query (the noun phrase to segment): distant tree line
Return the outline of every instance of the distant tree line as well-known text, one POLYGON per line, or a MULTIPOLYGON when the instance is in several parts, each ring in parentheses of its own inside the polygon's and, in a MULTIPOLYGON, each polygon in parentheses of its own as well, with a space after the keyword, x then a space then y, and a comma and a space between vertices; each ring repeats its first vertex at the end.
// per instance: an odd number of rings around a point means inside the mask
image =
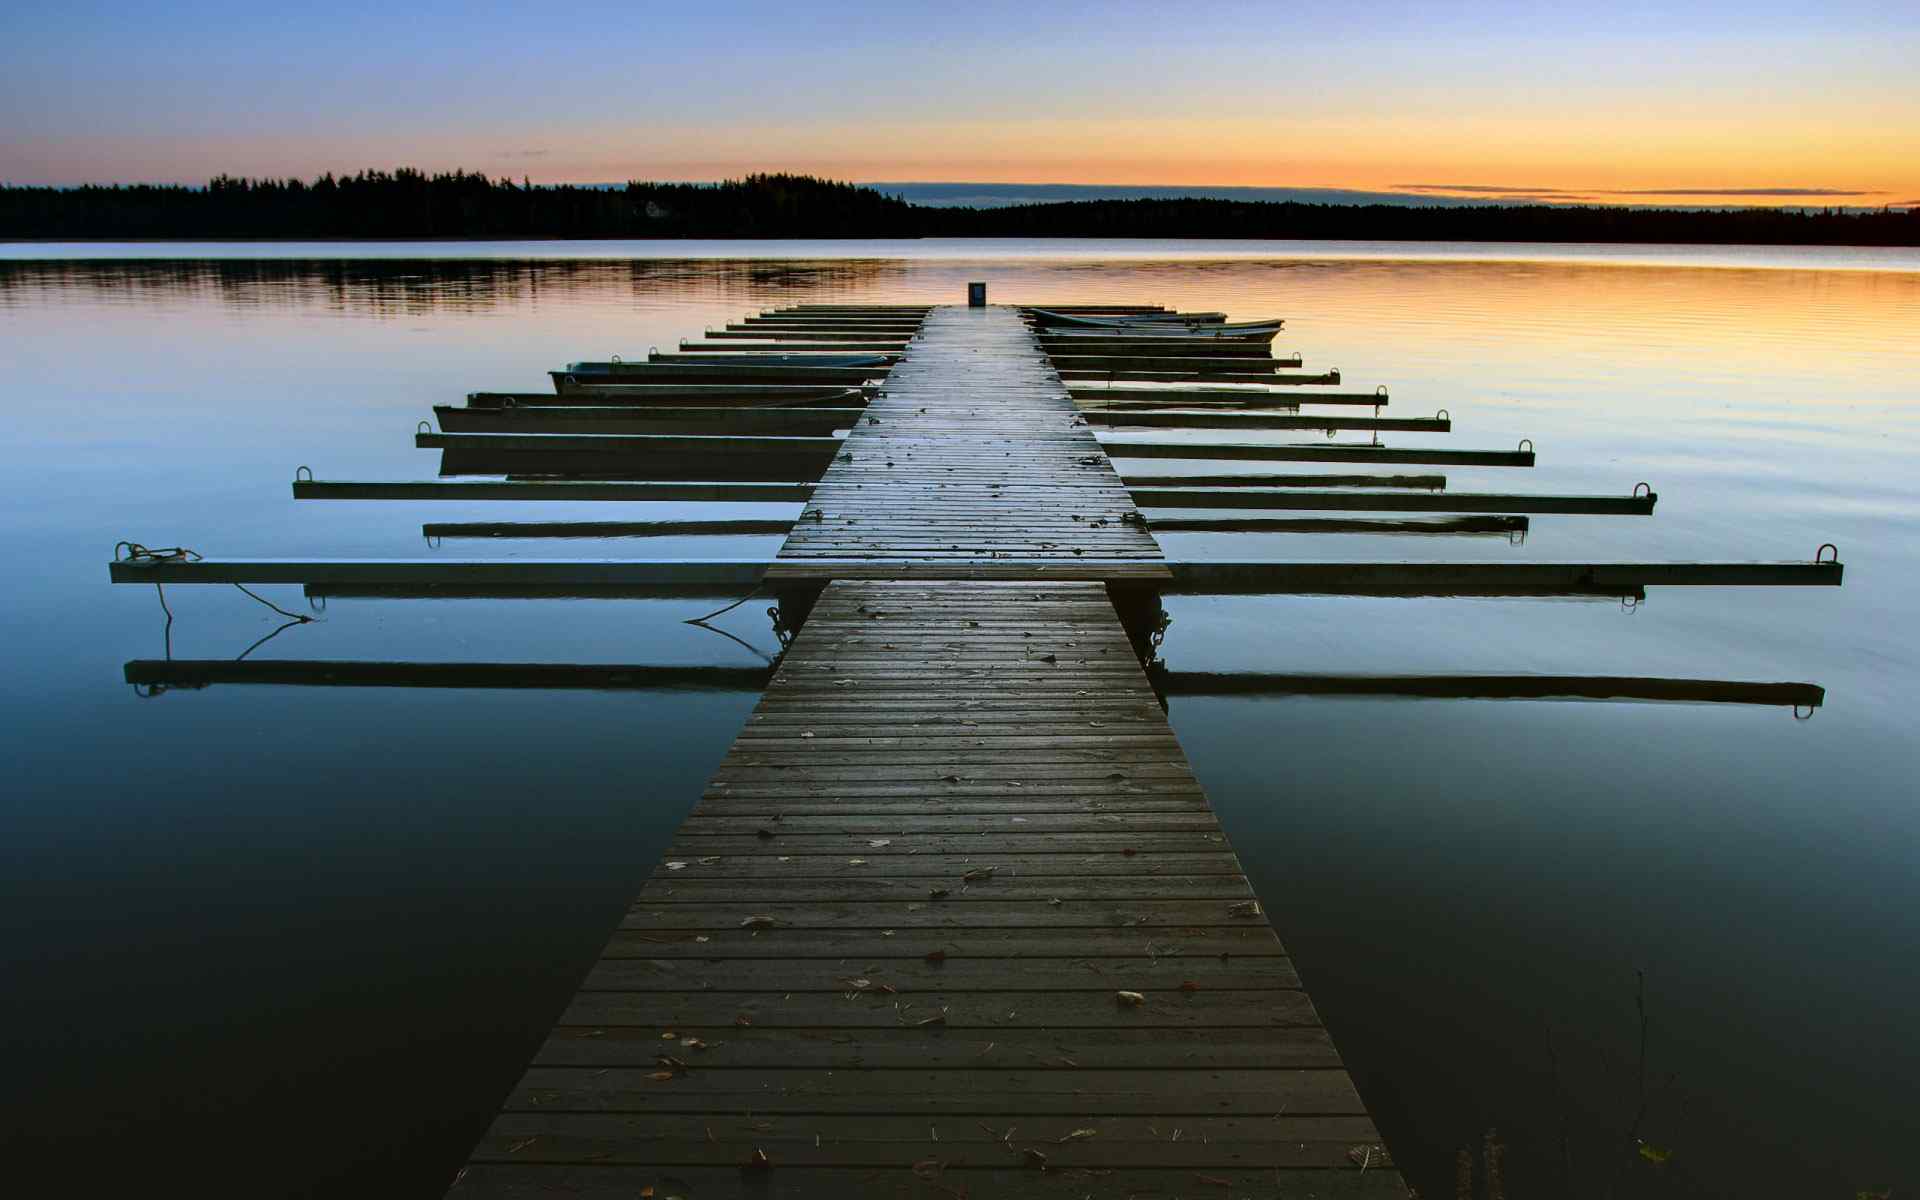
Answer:
POLYGON ((1426 207, 1186 199, 1097 200, 978 209, 917 206, 866 187, 798 175, 764 174, 718 184, 629 183, 622 187, 530 184, 465 172, 432 174, 407 168, 303 181, 217 177, 202 188, 173 185, 125 185, 66 188, 0 186, 0 240, 331 239, 1086 237, 1920 245, 1920 209, 1855 212, 1803 209, 1686 210, 1538 205, 1426 207))
POLYGON ((1406 241, 1660 243, 1820 245, 1920 245, 1920 209, 1858 212, 1780 209, 1684 210, 1601 206, 1481 205, 1418 207, 1386 204, 1348 205, 1196 199, 1145 199, 1024 205, 1016 208, 965 210, 945 236, 1286 239, 1349 239, 1406 241))

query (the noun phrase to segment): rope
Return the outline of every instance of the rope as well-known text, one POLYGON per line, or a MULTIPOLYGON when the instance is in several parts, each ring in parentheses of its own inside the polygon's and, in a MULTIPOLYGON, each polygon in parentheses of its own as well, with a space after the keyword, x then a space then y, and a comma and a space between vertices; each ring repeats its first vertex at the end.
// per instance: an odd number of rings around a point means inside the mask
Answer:
POLYGON ((284 623, 262 637, 250 645, 235 658, 236 662, 245 661, 252 652, 278 636, 286 630, 307 622, 306 620, 295 618, 284 623))
POLYGON ((114 561, 183 561, 196 562, 202 560, 203 556, 190 548, 176 547, 153 549, 133 541, 120 541, 115 544, 114 561))
POLYGON ((757 584, 755 588, 739 599, 719 609, 699 617, 684 620, 683 623, 692 624, 700 624, 731 611, 739 607, 761 593, 764 584, 757 584))
POLYGON ((311 615, 295 614, 283 609, 238 582, 232 585, 241 592, 262 604, 276 613, 287 618, 289 622, 303 624, 312 622, 317 619, 311 615))

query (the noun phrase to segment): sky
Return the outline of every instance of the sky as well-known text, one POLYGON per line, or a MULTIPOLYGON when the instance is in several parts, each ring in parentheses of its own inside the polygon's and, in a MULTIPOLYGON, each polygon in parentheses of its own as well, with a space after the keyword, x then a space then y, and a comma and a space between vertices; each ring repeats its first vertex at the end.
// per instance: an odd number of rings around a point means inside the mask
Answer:
POLYGON ((6 5, 0 13, 0 182, 202 182, 216 174, 297 176, 409 165, 554 181, 710 180, 781 169, 846 179, 1337 188, 1465 197, 1650 204, 1896 204, 1920 202, 1920 0, 1550 4, 1417 2, 1137 4, 832 2, 506 5, 423 0, 290 4, 80 2, 6 5))

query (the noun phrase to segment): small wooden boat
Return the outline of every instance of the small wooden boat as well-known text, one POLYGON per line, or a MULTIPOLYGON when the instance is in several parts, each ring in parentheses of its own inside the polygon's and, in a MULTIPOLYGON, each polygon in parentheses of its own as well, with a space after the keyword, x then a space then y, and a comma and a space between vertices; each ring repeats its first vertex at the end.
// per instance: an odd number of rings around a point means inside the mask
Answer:
POLYGON ((1225 322, 1226 314, 1209 312, 1181 313, 1172 312, 1162 313, 1114 315, 1079 315, 1038 308, 1030 308, 1026 310, 1042 323, 1050 325, 1076 325, 1094 327, 1110 327, 1126 325, 1166 324, 1185 325, 1221 324, 1225 322))
POLYGON ((736 408, 759 407, 864 406, 867 402, 866 390, 856 387, 778 384, 578 383, 563 394, 531 393, 471 393, 466 400, 470 409, 495 409, 589 405, 631 407, 650 406, 736 408))
POLYGON ((1280 320, 1228 324, 1222 314, 1182 314, 1148 320, 1133 318, 1085 318, 1036 309, 1031 311, 1041 325, 1053 328, 1071 328, 1077 331, 1119 331, 1135 336, 1177 334, 1205 337, 1234 337, 1265 334, 1270 337, 1278 332, 1284 323, 1280 320))
POLYGON ((737 364, 733 363, 577 362, 550 373, 556 392, 564 394, 582 386, 628 383, 736 384, 767 383, 834 385, 855 388, 889 373, 890 363, 877 357, 870 365, 846 366, 737 364))
POLYGON ((898 360, 901 355, 890 353, 865 353, 719 352, 711 353, 659 352, 650 353, 648 361, 652 363, 703 365, 730 365, 885 369, 898 360))
POLYGON ((1102 341, 1147 341, 1184 344, 1222 342, 1255 345, 1273 341, 1283 323, 1276 321, 1252 327, 1252 332, 1216 333, 1227 326, 1204 327, 1194 330, 1149 326, 1134 326, 1102 329, 1077 327, 1043 328, 1037 332, 1044 342, 1069 341, 1079 343, 1102 341))

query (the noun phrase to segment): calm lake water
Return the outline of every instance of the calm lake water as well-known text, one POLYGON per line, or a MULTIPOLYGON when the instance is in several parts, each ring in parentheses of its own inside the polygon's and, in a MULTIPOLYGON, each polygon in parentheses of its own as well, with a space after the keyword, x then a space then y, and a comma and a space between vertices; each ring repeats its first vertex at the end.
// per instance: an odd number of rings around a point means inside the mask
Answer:
MULTIPOLYGON (((173 657, 754 665, 778 648, 760 605, 728 614, 730 640, 682 623, 699 601, 336 599, 320 621, 273 633, 283 619, 231 588, 171 589, 171 630, 151 588, 109 586, 105 564, 119 538, 231 556, 770 555, 779 538, 424 542, 426 521, 608 519, 611 505, 294 503, 286 485, 301 463, 323 478, 430 478, 438 458, 410 447, 414 421, 470 390, 539 390, 564 360, 644 353, 766 305, 959 300, 975 278, 998 300, 1146 301, 1289 321, 1276 347, 1393 393, 1392 416, 1451 410, 1456 432, 1394 442, 1540 450, 1535 471, 1447 470, 1449 490, 1624 493, 1645 479, 1661 494, 1654 518, 1536 516, 1527 538, 1167 534, 1174 556, 1379 559, 1805 559, 1833 541, 1848 565, 1844 589, 1653 589, 1644 604, 1486 599, 1173 598, 1163 656, 1174 671, 1608 674, 1821 683, 1827 702, 1807 721, 1780 707, 1302 697, 1173 698, 1173 722, 1391 1145, 1425 1195, 1451 1195, 1453 1152, 1498 1127, 1517 1200, 1560 1195, 1563 1133, 1578 1195, 1600 1194, 1625 1164, 1621 1196, 1833 1196, 1920 1186, 1920 994, 1914 710, 1920 678, 1920 253, 1881 250, 1122 243, 0 247, 0 513, 12 568, 0 604, 12 682, 0 696, 0 946, 5 972, 0 1083, 9 1178, 58 1173, 66 1195, 130 1184, 202 1195, 438 1196, 752 708, 753 693, 428 690, 219 686, 143 697, 122 681, 126 661, 173 657), (1618 1149, 1638 1106, 1635 971, 1646 973, 1648 1103, 1640 1136, 1670 1159, 1659 1169, 1618 1149)), ((689 516, 793 516, 796 507, 681 506, 689 516)), ((261 588, 285 609, 307 611, 297 588, 261 588)))

